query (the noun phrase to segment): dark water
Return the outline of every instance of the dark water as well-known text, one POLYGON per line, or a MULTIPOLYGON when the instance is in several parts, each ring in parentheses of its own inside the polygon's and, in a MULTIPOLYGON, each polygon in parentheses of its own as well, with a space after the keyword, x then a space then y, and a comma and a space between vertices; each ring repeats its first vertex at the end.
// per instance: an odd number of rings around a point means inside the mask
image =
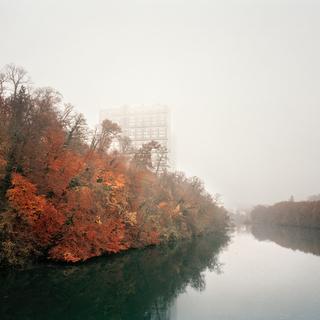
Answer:
POLYGON ((78 266, 46 266, 28 271, 5 273, 0 274, 0 319, 128 319, 132 320, 145 319, 170 319, 174 320, 205 319, 229 320, 236 319, 246 320, 305 319, 315 320, 320 319, 320 231, 291 228, 255 228, 251 231, 239 230, 232 235, 231 242, 225 237, 205 237, 161 247, 132 251, 118 256, 100 258, 78 266))

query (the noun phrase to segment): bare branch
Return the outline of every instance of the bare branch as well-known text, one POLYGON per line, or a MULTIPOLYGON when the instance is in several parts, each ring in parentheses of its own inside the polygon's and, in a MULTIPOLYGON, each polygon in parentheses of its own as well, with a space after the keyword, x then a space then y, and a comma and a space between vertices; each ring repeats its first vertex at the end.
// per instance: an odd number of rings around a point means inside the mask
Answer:
POLYGON ((13 64, 9 64, 4 67, 5 80, 10 84, 8 85, 12 87, 8 90, 11 90, 15 99, 21 87, 30 84, 30 79, 28 75, 26 70, 24 68, 17 66, 13 64))

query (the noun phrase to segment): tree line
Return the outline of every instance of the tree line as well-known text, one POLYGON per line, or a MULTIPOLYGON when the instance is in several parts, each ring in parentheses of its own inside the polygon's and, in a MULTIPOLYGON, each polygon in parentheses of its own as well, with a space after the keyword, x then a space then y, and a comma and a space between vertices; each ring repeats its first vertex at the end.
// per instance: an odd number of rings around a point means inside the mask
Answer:
POLYGON ((259 205, 254 208, 251 213, 251 220, 253 224, 277 225, 288 226, 302 227, 315 228, 320 228, 320 201, 302 201, 300 202, 288 201, 277 203, 271 206, 265 206, 259 205))
POLYGON ((0 241, 0 264, 22 265, 29 261, 43 259, 48 259, 67 262, 77 262, 108 253, 114 253, 131 248, 136 248, 176 239, 186 238, 226 228, 227 222, 227 213, 204 188, 203 184, 197 177, 187 178, 182 172, 159 172, 159 165, 152 163, 152 151, 162 148, 156 141, 150 141, 137 150, 132 147, 129 139, 121 134, 121 127, 107 119, 95 130, 90 130, 83 115, 75 111, 74 107, 63 102, 61 95, 52 88, 31 88, 27 73, 23 68, 8 64, 0 74, 0 241), (110 146, 115 140, 120 146, 118 150, 111 150, 110 146))

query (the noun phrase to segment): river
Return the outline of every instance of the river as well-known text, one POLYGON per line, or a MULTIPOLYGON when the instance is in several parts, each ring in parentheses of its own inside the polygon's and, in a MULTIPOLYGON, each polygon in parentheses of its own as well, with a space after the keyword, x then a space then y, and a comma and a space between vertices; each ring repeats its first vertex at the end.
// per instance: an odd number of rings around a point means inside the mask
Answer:
POLYGON ((242 227, 233 232, 229 238, 225 236, 208 236, 163 246, 131 251, 115 256, 97 258, 83 264, 72 266, 45 265, 24 271, 0 272, 0 319, 56 319, 93 319, 126 320, 160 319, 175 320, 234 320, 285 320, 315 320, 320 318, 320 231, 304 229, 279 227, 267 228, 255 227, 250 230, 242 227))

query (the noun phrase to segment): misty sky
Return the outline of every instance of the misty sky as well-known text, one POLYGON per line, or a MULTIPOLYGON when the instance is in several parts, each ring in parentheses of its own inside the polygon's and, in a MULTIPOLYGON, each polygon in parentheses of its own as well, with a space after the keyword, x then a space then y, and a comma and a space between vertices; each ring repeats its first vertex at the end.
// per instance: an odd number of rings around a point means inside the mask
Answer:
POLYGON ((226 206, 231 208, 278 201, 288 199, 292 193, 298 200, 320 191, 320 1, 300 0, 219 0, 117 0, 113 1, 49 0, 0 0, 0 67, 12 62, 27 68, 35 86, 52 86, 61 92, 65 99, 86 115, 89 125, 94 126, 98 121, 100 109, 119 105, 156 104, 168 105, 172 111, 172 124, 176 147, 175 156, 178 169, 200 177, 211 193, 221 193, 226 206))

